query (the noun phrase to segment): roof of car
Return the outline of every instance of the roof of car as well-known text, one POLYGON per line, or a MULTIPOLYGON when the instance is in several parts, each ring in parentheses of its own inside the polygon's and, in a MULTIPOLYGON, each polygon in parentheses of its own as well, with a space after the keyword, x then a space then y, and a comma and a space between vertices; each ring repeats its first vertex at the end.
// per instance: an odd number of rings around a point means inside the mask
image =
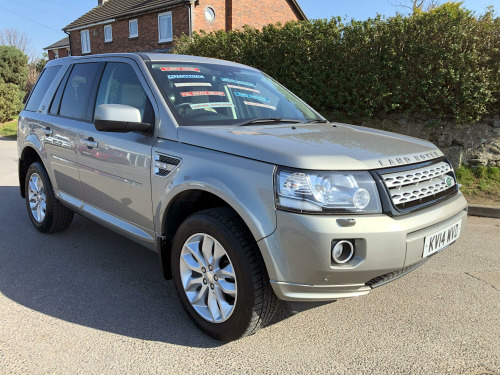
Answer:
MULTIPOLYGON (((152 11, 163 9, 170 8, 176 5, 181 5, 185 3, 185 0, 108 0, 103 4, 92 9, 62 29, 64 30, 68 30, 82 27, 93 24, 100 23, 117 18, 130 17, 152 11)), ((296 0, 290 0, 304 21, 308 19, 296 0)))
POLYGON ((107 59, 105 58, 121 57, 137 59, 141 59, 145 61, 158 62, 169 62, 188 63, 211 64, 215 64, 239 67, 258 70, 254 68, 241 64, 224 60, 196 56, 161 53, 110 53, 106 54, 101 54, 82 56, 73 56, 49 61, 48 66, 52 65, 56 65, 66 61, 84 60, 89 59, 98 58, 107 59))

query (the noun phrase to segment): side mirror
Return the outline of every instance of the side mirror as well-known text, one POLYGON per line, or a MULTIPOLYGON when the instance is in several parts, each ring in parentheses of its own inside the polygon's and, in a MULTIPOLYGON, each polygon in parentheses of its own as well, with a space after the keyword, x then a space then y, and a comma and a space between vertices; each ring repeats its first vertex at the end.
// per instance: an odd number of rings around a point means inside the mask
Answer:
POLYGON ((95 126, 98 131, 115 132, 125 132, 136 131, 145 133, 149 132, 152 126, 151 124, 143 123, 141 121, 141 115, 139 109, 131 106, 119 104, 103 104, 97 106, 95 110, 95 126))

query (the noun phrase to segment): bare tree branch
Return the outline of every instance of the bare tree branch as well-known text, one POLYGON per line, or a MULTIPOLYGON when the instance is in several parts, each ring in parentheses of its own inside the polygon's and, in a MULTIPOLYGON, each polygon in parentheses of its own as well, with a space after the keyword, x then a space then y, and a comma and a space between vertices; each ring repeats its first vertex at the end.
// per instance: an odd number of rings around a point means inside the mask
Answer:
POLYGON ((36 58, 36 54, 33 48, 32 43, 31 37, 25 32, 24 32, 12 27, 0 29, 0 45, 4 45, 11 46, 15 47, 22 51, 28 57, 30 61, 34 61, 36 58))
POLYGON ((394 3, 392 2, 388 2, 393 6, 400 8, 404 8, 410 10, 413 14, 418 10, 428 11, 437 7, 440 6, 440 0, 405 0, 403 1, 398 1, 394 3))

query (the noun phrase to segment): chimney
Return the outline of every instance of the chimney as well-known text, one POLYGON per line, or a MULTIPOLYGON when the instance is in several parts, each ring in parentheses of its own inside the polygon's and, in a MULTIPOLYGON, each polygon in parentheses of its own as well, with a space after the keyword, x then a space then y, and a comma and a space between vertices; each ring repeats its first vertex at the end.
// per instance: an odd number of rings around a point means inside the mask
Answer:
POLYGON ((98 0, 98 6, 100 6, 107 2, 109 0, 98 0))

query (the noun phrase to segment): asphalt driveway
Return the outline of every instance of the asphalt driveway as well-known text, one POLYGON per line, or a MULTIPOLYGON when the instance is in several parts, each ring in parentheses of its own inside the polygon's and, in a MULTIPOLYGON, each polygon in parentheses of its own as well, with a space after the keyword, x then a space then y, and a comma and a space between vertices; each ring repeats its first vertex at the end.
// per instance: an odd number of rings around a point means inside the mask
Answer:
POLYGON ((0 139, 0 374, 79 374, 168 373, 225 374, 233 373, 420 374, 500 374, 500 219, 469 218, 469 225, 456 245, 438 255, 414 272, 363 297, 336 302, 292 316, 281 314, 274 324, 251 337, 223 345, 202 334, 185 315, 177 299, 172 283, 162 279, 156 254, 77 215, 67 232, 53 235, 41 235, 31 225, 17 185, 16 141, 0 139))

